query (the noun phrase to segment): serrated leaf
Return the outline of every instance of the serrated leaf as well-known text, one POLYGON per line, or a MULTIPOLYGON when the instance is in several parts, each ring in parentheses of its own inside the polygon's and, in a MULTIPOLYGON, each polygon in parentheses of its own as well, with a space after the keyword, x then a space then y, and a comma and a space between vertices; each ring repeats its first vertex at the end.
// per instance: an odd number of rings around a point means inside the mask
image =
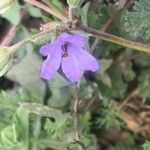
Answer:
POLYGON ((17 110, 15 117, 16 126, 17 134, 18 132, 18 137, 21 141, 22 142, 22 146, 24 149, 28 149, 29 147, 28 148, 29 144, 29 114, 27 110, 22 107, 19 107, 17 110))
POLYGON ((1 131, 1 138, 3 145, 7 146, 8 147, 14 147, 17 143, 17 134, 15 124, 11 125, 13 126, 9 126, 7 127, 1 131))
POLYGON ((122 26, 122 30, 125 30, 132 38, 140 40, 139 39, 146 41, 149 41, 150 39, 150 7, 150 1, 148 0, 142 0, 140 1, 135 1, 134 11, 130 12, 127 11, 123 12, 120 18, 120 25, 122 26))

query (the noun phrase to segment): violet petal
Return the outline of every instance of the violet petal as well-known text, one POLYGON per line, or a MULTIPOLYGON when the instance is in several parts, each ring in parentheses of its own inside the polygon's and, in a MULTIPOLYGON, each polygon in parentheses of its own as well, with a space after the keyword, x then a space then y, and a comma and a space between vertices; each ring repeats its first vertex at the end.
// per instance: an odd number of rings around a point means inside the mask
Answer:
POLYGON ((59 69, 61 61, 61 52, 58 48, 58 50, 55 50, 52 55, 48 55, 47 59, 44 61, 41 69, 41 76, 43 79, 47 79, 47 80, 52 78, 58 69, 59 69))
POLYGON ((74 82, 80 81, 79 80, 81 75, 81 71, 78 65, 78 64, 74 58, 73 59, 69 53, 68 52, 68 57, 62 58, 62 70, 68 79, 69 79, 74 82))
POLYGON ((53 52, 54 46, 53 44, 47 44, 43 45, 40 49, 40 54, 44 55, 42 56, 47 56, 53 52))
POLYGON ((62 33, 58 36, 56 40, 59 40, 60 43, 63 43, 68 42, 79 47, 83 47, 85 43, 85 38, 84 40, 83 35, 82 37, 80 33, 69 33, 65 32, 63 33, 62 33))
POLYGON ((90 70, 94 72, 97 70, 98 70, 99 66, 99 65, 96 59, 89 53, 85 50, 80 48, 79 50, 79 48, 72 45, 71 44, 68 48, 70 52, 71 50, 72 58, 73 56, 75 60, 76 59, 80 68, 84 70, 90 70))

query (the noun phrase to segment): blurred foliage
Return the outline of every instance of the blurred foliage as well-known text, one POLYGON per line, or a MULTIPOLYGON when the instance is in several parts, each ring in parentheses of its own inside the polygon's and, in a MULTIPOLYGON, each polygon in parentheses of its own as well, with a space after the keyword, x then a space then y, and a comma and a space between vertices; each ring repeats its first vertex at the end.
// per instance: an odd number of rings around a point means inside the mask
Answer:
POLYGON ((150 141, 146 141, 143 145, 143 150, 147 150, 150 149, 150 141))
POLYGON ((137 0, 135 3, 135 7, 134 5, 133 10, 132 12, 124 11, 121 16, 120 19, 120 20, 122 27, 121 29, 126 31, 128 34, 125 35, 130 35, 132 39, 137 39, 145 42, 149 42, 150 40, 150 22, 147 20, 149 20, 150 10, 150 5, 149 0, 142 0, 138 2, 137 0))
POLYGON ((122 124, 123 124, 121 120, 121 114, 117 108, 116 109, 115 105, 113 105, 111 101, 109 102, 104 102, 103 107, 100 111, 99 114, 100 112, 101 117, 97 119, 96 124, 98 125, 96 126, 102 127, 108 130, 110 129, 117 128, 121 128, 122 124))
MULTIPOLYGON (((0 81, 0 90, 10 80, 12 81, 12 86, 7 88, 5 91, 1 90, 0 95, 0 149, 9 150, 76 150, 80 146, 84 144, 85 149, 90 150, 124 150, 128 149, 137 150, 150 150, 149 136, 144 136, 140 131, 143 131, 145 123, 148 127, 144 130, 149 133, 149 123, 150 85, 150 55, 139 52, 133 52, 126 48, 101 40, 100 39, 93 53, 98 60, 101 68, 95 73, 86 72, 84 77, 82 78, 79 93, 80 104, 79 105, 79 125, 80 141, 75 141, 75 133, 73 127, 73 120, 70 112, 72 100, 75 93, 75 85, 66 80, 60 70, 51 81, 41 80, 39 74, 43 58, 38 54, 39 46, 29 44, 21 48, 15 55, 13 65, 5 76, 5 81, 0 81), (134 130, 137 126, 141 128, 138 133, 134 130), (124 112, 128 113, 128 118, 124 118, 124 112), (136 88, 139 93, 132 94, 136 88), (132 119, 133 111, 135 116, 133 120, 132 119), (123 109, 120 109, 122 104, 124 104, 123 109), (111 135, 112 130, 116 133, 111 135)), ((56 18, 29 4, 24 3, 20 0, 1 0, 0 5, 0 12, 1 18, 0 26, 3 27, 9 23, 17 26, 17 31, 15 36, 12 41, 13 44, 33 34, 39 30, 33 26, 36 24, 41 24, 57 20, 56 18), (22 21, 22 13, 25 9, 27 17, 25 21, 22 21)), ((147 43, 150 41, 150 0, 140 0, 135 2, 131 8, 122 10, 120 14, 113 22, 107 30, 108 33, 147 43)), ((114 5, 116 2, 112 0, 93 0, 91 3, 87 0, 77 10, 78 17, 86 24, 96 29, 102 28, 107 21, 118 8, 114 5)), ((66 0, 53 0, 49 1, 43 0, 48 6, 53 5, 53 8, 60 11, 67 10, 66 0)), ((5 68, 1 69, 2 59, 0 59, 0 74, 7 71, 7 64, 5 68)), ((87 47, 91 46, 95 39, 90 37, 87 43, 87 47)))

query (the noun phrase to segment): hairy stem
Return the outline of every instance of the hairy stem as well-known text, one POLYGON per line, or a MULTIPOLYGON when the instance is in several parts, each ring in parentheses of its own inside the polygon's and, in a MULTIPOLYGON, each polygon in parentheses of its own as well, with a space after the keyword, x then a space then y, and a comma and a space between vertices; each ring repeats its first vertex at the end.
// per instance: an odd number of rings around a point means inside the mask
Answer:
POLYGON ((141 51, 142 52, 149 52, 150 54, 150 45, 146 45, 136 42, 131 41, 123 38, 112 35, 107 33, 101 32, 99 32, 99 31, 92 28, 81 25, 80 25, 79 29, 87 33, 89 33, 96 37, 100 38, 107 41, 118 44, 119 45, 123 46, 137 50, 141 51))
POLYGON ((31 36, 21 41, 16 44, 14 44, 14 45, 10 47, 10 53, 14 53, 15 52, 25 45, 30 43, 33 44, 38 44, 40 40, 41 41, 42 41, 44 36, 47 37, 47 36, 51 37, 49 35, 51 34, 53 30, 52 29, 48 29, 50 30, 43 31, 34 35, 31 36))
POLYGON ((59 19, 64 21, 65 19, 67 21, 68 20, 67 16, 66 16, 63 14, 57 11, 55 11, 51 8, 42 3, 35 0, 24 0, 24 1, 29 3, 32 4, 32 5, 37 7, 49 13, 59 19))

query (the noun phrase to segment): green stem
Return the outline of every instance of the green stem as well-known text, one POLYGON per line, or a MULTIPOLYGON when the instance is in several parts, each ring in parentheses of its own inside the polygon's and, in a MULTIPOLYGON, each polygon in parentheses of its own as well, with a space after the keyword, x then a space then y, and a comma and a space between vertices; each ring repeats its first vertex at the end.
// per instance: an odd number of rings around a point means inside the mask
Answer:
POLYGON ((30 43, 33 44, 40 44, 38 43, 44 40, 42 39, 46 39, 46 40, 50 39, 51 36, 49 35, 53 33, 51 32, 54 30, 50 29, 49 30, 43 31, 34 35, 31 36, 21 41, 16 44, 14 44, 14 45, 10 47, 10 53, 14 53, 15 52, 25 45, 30 43))
POLYGON ((119 45, 123 46, 137 50, 144 52, 149 52, 150 54, 150 45, 147 45, 131 41, 128 40, 123 38, 112 35, 107 33, 101 32, 100 32, 97 30, 93 29, 89 27, 86 27, 82 25, 81 24, 79 29, 81 29, 81 30, 91 34, 94 36, 110 42, 115 43, 119 45))

